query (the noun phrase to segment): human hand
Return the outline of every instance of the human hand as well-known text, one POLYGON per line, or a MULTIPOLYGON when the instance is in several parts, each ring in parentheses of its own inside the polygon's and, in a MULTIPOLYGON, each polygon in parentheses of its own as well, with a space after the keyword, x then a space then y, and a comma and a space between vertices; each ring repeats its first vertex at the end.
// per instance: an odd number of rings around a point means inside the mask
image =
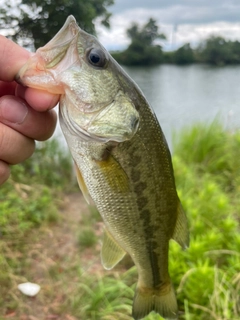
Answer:
POLYGON ((55 111, 51 110, 58 102, 59 96, 35 89, 23 87, 15 82, 14 79, 17 73, 22 66, 28 60, 30 53, 13 42, 0 35, 0 185, 4 183, 8 178, 10 174, 10 165, 19 163, 30 157, 34 151, 35 147, 35 139, 40 141, 48 139, 53 134, 56 124, 56 115, 55 111))

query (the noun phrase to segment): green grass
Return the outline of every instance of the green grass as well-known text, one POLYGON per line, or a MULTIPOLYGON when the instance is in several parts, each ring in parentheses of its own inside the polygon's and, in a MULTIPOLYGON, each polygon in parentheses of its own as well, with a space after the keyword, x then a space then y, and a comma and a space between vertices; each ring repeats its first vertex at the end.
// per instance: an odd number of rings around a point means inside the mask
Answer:
POLYGON ((176 285, 180 283, 178 290, 178 296, 181 307, 188 311, 183 319, 240 319, 240 303, 239 299, 240 287, 240 235, 239 231, 240 211, 239 195, 240 185, 240 132, 232 134, 225 131, 219 123, 215 122, 209 126, 197 125, 183 132, 175 146, 175 154, 173 158, 178 192, 188 216, 190 228, 191 242, 190 248, 184 252, 173 242, 170 254, 170 271, 174 280, 177 280, 176 285))
POLYGON ((212 179, 217 181, 225 191, 231 191, 233 188, 236 192, 240 185, 240 132, 236 132, 232 134, 225 131, 218 121, 215 121, 211 124, 197 124, 190 128, 184 129, 180 135, 174 137, 174 155, 181 160, 184 165, 189 166, 201 176, 206 173, 210 174, 212 179))
MULTIPOLYGON (((218 122, 208 125, 196 125, 183 131, 175 142, 173 161, 178 192, 188 217, 191 241, 190 248, 184 251, 175 242, 171 241, 170 248, 169 269, 174 286, 176 290, 180 313, 180 319, 189 320, 236 320, 240 319, 240 205, 240 132, 230 133, 224 130, 218 122)), ((55 143, 54 148, 39 149, 33 159, 14 171, 12 180, 0 189, 0 227, 3 241, 0 242, 0 285, 4 293, 0 297, 0 308, 14 310, 22 307, 18 300, 12 298, 16 275, 21 278, 29 264, 26 260, 17 258, 16 251, 25 247, 27 233, 43 224, 49 225, 58 219, 58 208, 62 192, 71 189, 68 182, 72 179, 71 164, 55 143)), ((70 314, 77 319, 100 320, 131 320, 131 308, 137 277, 136 267, 129 268, 123 263, 119 269, 108 272, 101 268, 100 272, 90 273, 81 264, 81 259, 76 256, 76 260, 72 261, 69 268, 59 273, 62 266, 58 263, 49 269, 49 276, 63 286, 64 298, 56 312, 60 315, 70 314)), ((92 206, 89 215, 83 217, 76 240, 81 249, 79 256, 87 249, 95 247, 98 240, 94 234, 94 227, 99 220, 99 215, 92 206)), ((145 320, 158 320, 162 317, 152 313, 145 320)), ((53 289, 48 293, 51 297, 56 294, 53 289)))
POLYGON ((119 319, 131 319, 129 315, 131 311, 131 301, 133 292, 132 288, 128 286, 125 282, 117 278, 112 276, 106 277, 96 277, 94 282, 89 276, 84 282, 80 281, 79 282, 77 293, 73 299, 70 299, 73 313, 76 317, 81 317, 87 319, 119 319), (120 291, 123 295, 119 296, 120 291))
POLYGON ((58 219, 57 208, 57 204, 60 200, 60 192, 68 191, 72 175, 71 168, 71 159, 67 154, 62 152, 56 140, 51 140, 44 143, 39 143, 33 156, 23 163, 12 167, 11 179, 0 188, 0 226, 1 234, 5 236, 15 234, 17 235, 39 225, 43 222, 53 222, 58 219))
POLYGON ((89 227, 84 227, 79 233, 78 239, 78 243, 81 248, 81 249, 86 248, 92 247, 96 244, 98 240, 93 229, 89 227))

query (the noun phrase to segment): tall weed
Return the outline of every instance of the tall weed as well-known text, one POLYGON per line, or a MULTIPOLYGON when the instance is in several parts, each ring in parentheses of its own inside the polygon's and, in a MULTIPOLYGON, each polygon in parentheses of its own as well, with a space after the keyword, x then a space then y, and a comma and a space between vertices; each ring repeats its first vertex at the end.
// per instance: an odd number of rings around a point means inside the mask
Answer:
POLYGON ((240 267, 240 237, 239 216, 240 208, 239 204, 240 170, 240 136, 239 132, 232 134, 225 131, 219 123, 215 122, 209 126, 196 125, 188 130, 184 130, 175 147, 175 153, 173 161, 178 192, 188 216, 191 239, 190 248, 183 253, 175 243, 172 243, 170 254, 170 271, 175 282, 179 283, 178 294, 180 304, 185 312, 183 319, 214 319, 223 320, 240 318, 240 303, 239 299, 240 281, 239 277, 240 267), (179 274, 179 270, 183 273, 183 277, 179 274))

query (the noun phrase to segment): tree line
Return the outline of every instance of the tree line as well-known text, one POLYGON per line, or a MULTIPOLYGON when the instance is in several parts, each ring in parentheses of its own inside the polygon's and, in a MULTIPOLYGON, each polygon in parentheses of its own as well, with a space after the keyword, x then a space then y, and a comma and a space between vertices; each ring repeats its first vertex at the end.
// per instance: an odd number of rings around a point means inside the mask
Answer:
MULTIPOLYGON (((64 23, 68 15, 73 13, 81 28, 90 33, 96 34, 94 21, 98 18, 104 26, 109 27, 111 14, 107 8, 114 3, 114 0, 67 0, 61 1, 57 0, 18 0, 13 3, 6 0, 0 7, 0 30, 4 30, 8 37, 26 47, 35 49, 47 43, 58 31, 64 23)), ((174 51, 168 52, 163 51, 162 46, 162 41, 167 37, 159 31, 159 27, 154 19, 150 18, 145 25, 141 27, 136 23, 126 30, 130 43, 126 50, 119 52, 113 52, 112 54, 119 63, 127 65, 151 65, 163 63, 185 64, 196 63, 206 63, 216 65, 236 64, 240 63, 240 41, 228 41, 222 37, 212 36, 201 43, 198 47, 193 49, 189 43, 185 44, 181 47, 174 51)))
POLYGON ((240 42, 227 40, 219 36, 211 36, 197 46, 194 50, 188 42, 176 50, 168 52, 164 52, 161 45, 155 41, 158 39, 166 39, 165 35, 158 32, 158 27, 154 19, 150 18, 148 22, 141 28, 135 23, 127 30, 127 34, 131 41, 130 44, 126 50, 119 52, 113 52, 112 54, 119 63, 127 65, 151 65, 163 63, 170 63, 184 65, 184 64, 201 63, 205 63, 219 66, 229 64, 240 64, 240 42))
POLYGON ((195 50, 191 48, 190 44, 186 44, 181 47, 173 52, 165 53, 165 62, 171 63, 182 64, 199 63, 203 63, 221 66, 229 64, 240 64, 240 42, 227 40, 222 37, 218 36, 211 36, 211 37, 202 42, 195 50))

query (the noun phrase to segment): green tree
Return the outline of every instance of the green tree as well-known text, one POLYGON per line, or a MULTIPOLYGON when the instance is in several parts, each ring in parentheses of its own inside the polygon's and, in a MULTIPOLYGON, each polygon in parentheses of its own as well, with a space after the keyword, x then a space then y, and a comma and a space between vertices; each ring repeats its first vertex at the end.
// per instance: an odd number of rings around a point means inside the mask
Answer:
POLYGON ((235 41, 231 43, 232 61, 230 62, 235 63, 240 63, 240 43, 239 41, 235 41))
POLYGON ((194 52, 189 43, 188 43, 186 44, 185 44, 174 52, 173 59, 173 61, 177 64, 187 64, 195 62, 194 53, 194 52))
POLYGON ((127 28, 127 34, 131 41, 129 47, 124 51, 120 53, 114 54, 113 55, 120 63, 128 65, 149 65, 156 64, 162 62, 163 57, 161 45, 155 44, 155 40, 160 39, 166 39, 164 34, 159 33, 157 24, 154 19, 150 18, 148 22, 141 28, 140 28, 138 24, 134 23, 132 25, 128 30, 127 28))
POLYGON ((152 46, 155 39, 166 39, 165 35, 163 34, 158 33, 158 27, 155 20, 151 18, 150 18, 148 22, 140 29, 139 26, 135 23, 133 23, 131 27, 127 30, 127 34, 128 36, 131 40, 133 42, 138 41, 136 42, 141 42, 146 46, 152 46))
POLYGON ((222 37, 216 37, 214 36, 209 38, 198 48, 198 52, 201 62, 204 62, 216 65, 222 65, 233 62, 232 44, 232 41, 227 41, 222 37))
POLYGON ((19 0, 12 5, 6 1, 0 10, 0 23, 1 29, 9 30, 9 37, 25 46, 33 43, 36 48, 43 45, 47 42, 57 33, 64 23, 68 15, 73 14, 81 28, 90 33, 96 34, 93 20, 100 16, 101 20, 101 23, 109 28, 109 19, 111 14, 107 11, 106 7, 113 4, 114 0, 43 0, 19 0))

